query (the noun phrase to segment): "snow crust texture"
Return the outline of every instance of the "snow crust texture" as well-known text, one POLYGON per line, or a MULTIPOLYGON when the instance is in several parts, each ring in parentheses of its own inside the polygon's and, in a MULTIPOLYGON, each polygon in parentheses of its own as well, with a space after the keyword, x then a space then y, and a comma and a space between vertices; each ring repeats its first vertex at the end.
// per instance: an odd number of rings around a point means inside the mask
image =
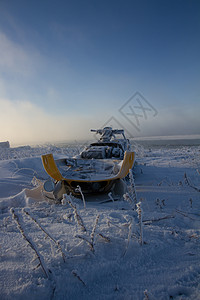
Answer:
POLYGON ((132 182, 125 182, 129 186, 127 196, 117 200, 111 195, 96 196, 86 199, 85 206, 81 198, 65 196, 60 204, 50 201, 39 201, 26 197, 24 188, 33 188, 36 182, 34 178, 45 181, 48 177, 43 168, 40 156, 46 153, 53 153, 56 158, 77 154, 80 149, 72 148, 61 148, 49 145, 42 147, 27 147, 0 149, 0 300, 21 299, 113 299, 162 299, 174 299, 178 300, 187 299, 200 299, 200 146, 154 148, 150 149, 135 145, 136 157, 136 164, 132 171, 133 177, 132 182))

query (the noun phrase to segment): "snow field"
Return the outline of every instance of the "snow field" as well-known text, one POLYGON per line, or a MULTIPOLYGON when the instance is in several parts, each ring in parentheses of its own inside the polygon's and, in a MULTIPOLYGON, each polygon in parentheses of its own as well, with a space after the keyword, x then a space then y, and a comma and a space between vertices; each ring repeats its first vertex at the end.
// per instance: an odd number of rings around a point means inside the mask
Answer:
POLYGON ((24 188, 33 188, 32 180, 34 176, 42 181, 48 178, 42 166, 40 155, 46 153, 52 152, 59 158, 73 153, 77 150, 46 146, 48 147, 4 149, 1 155, 0 169, 0 283, 1 299, 145 299, 200 299, 200 199, 200 176, 198 172, 200 168, 200 147, 161 148, 151 149, 137 148, 137 162, 133 171, 137 202, 141 202, 142 214, 139 220, 137 211, 133 209, 135 203, 131 204, 123 199, 113 202, 108 195, 102 202, 101 196, 86 202, 86 209, 81 199, 71 198, 71 206, 66 198, 63 203, 57 204, 50 201, 37 201, 25 197, 24 188))

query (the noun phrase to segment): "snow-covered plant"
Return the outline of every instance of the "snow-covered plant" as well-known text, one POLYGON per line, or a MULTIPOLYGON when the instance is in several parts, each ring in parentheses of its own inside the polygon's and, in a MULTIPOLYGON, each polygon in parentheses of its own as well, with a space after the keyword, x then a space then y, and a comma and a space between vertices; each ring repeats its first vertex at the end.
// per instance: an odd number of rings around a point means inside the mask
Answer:
POLYGON ((108 194, 109 198, 113 201, 111 202, 114 202, 114 198, 112 196, 112 192, 109 192, 108 194))
POLYGON ((97 215, 93 228, 90 236, 91 238, 91 242, 93 250, 94 252, 94 240, 96 229, 99 219, 100 215, 97 215))
POLYGON ((77 210, 76 206, 72 203, 71 195, 66 195, 65 193, 64 197, 67 199, 67 203, 72 207, 74 215, 74 218, 80 227, 81 227, 82 231, 87 231, 85 226, 84 225, 83 221, 80 215, 77 210))
POLYGON ((84 281, 83 281, 79 275, 78 275, 76 270, 72 270, 72 272, 71 272, 75 278, 76 277, 85 287, 86 285, 84 281))
POLYGON ((135 205, 132 199, 133 198, 131 198, 129 193, 125 193, 123 196, 124 200, 128 202, 130 205, 133 210, 135 207, 135 205))
POLYGON ((80 186, 78 185, 76 189, 76 191, 80 193, 83 201, 84 207, 85 208, 86 208, 86 204, 84 195, 80 186))
POLYGON ((24 229, 20 220, 20 216, 16 214, 16 213, 13 207, 12 209, 11 207, 10 211, 13 217, 13 218, 16 222, 18 226, 20 232, 23 237, 28 243, 30 247, 31 247, 35 254, 37 259, 38 259, 39 263, 37 267, 41 266, 42 269, 46 277, 49 278, 49 270, 45 264, 44 260, 37 248, 35 244, 29 236, 25 233, 24 229))
POLYGON ((186 185, 190 185, 186 172, 184 174, 184 181, 186 185))
POLYGON ((86 242, 89 246, 91 251, 94 253, 94 245, 95 235, 97 235, 102 238, 105 242, 110 242, 110 239, 102 234, 98 232, 96 232, 96 230, 100 216, 101 215, 97 215, 97 216, 94 223, 90 236, 83 235, 85 236, 80 235, 76 235, 76 237, 86 242))
POLYGON ((75 237, 80 239, 86 242, 89 246, 91 251, 94 252, 94 248, 91 242, 88 238, 88 237, 80 235, 76 235, 75 237))
POLYGON ((130 184, 127 187, 128 192, 123 195, 124 200, 128 202, 131 206, 132 209, 135 209, 136 207, 137 200, 137 196, 136 191, 135 184, 132 171, 130 168, 129 173, 129 180, 130 184))
POLYGON ((130 185, 128 187, 128 192, 131 198, 136 205, 137 202, 137 197, 135 185, 135 181, 134 181, 132 169, 129 169, 129 177, 130 185))
POLYGON ((134 179, 133 176, 132 170, 130 168, 129 173, 129 184, 127 186, 127 191, 123 196, 124 200, 128 202, 133 210, 134 208, 135 210, 137 201, 137 196, 136 192, 134 179))
POLYGON ((66 205, 67 203, 67 197, 65 196, 68 196, 64 194, 62 199, 61 202, 62 205, 66 205))
POLYGON ((126 252, 127 252, 131 237, 133 229, 133 219, 131 219, 128 225, 128 229, 129 229, 128 233, 128 237, 127 241, 126 248, 122 256, 122 257, 125 256, 126 252))
POLYGON ((155 202, 157 207, 161 210, 163 208, 159 198, 157 198, 155 202))
POLYGON ((32 185, 36 187, 37 186, 41 184, 41 180, 40 180, 34 176, 31 182, 32 185))
POLYGON ((166 206, 165 201, 165 199, 164 199, 161 201, 163 206, 166 206))
POLYGON ((37 224, 37 225, 46 235, 48 237, 54 242, 58 249, 58 250, 61 254, 64 262, 66 261, 66 256, 61 247, 60 242, 53 237, 52 236, 51 234, 47 232, 47 231, 39 222, 31 213, 24 208, 22 209, 23 213, 24 213, 37 224))
POLYGON ((184 173, 184 180, 185 184, 189 186, 199 192, 200 192, 200 189, 193 185, 194 184, 190 181, 192 180, 189 180, 186 173, 184 173))
POLYGON ((140 232, 140 236, 139 241, 140 239, 140 245, 143 245, 143 228, 142 223, 143 217, 143 213, 141 205, 141 202, 138 202, 136 205, 137 208, 136 211, 138 214, 139 224, 140 232))
POLYGON ((146 289, 144 292, 144 300, 149 300, 148 291, 146 289))
POLYGON ((70 204, 70 203, 75 206, 73 203, 73 197, 71 193, 69 194, 63 194, 63 197, 61 201, 61 204, 64 205, 70 204))

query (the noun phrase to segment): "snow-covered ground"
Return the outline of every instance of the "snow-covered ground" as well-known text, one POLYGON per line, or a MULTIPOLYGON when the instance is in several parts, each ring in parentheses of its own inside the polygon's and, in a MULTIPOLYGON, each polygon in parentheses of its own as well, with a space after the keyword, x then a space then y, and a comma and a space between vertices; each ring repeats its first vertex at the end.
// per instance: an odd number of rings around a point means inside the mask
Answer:
POLYGON ((64 198, 63 203, 54 203, 50 201, 38 201, 26 197, 24 188, 33 188, 34 177, 44 181, 48 177, 43 168, 40 155, 52 152, 57 157, 62 157, 76 153, 79 149, 55 147, 50 145, 41 147, 25 147, 5 149, 0 149, 0 299, 133 299, 200 299, 200 146, 171 147, 167 148, 163 147, 150 149, 136 146, 137 160, 133 171, 136 185, 137 201, 141 202, 142 214, 139 219, 139 211, 133 210, 134 205, 122 200, 104 202, 99 198, 86 202, 85 209, 82 200, 73 198, 71 207, 64 198))

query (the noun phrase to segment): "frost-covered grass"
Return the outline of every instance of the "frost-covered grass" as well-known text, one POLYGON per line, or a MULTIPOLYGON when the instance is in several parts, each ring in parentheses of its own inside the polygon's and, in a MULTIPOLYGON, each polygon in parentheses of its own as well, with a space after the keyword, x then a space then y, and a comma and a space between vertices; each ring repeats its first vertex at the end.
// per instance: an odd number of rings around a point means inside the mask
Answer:
POLYGON ((49 145, 45 147, 4 149, 0 153, 0 299, 140 299, 200 299, 200 191, 200 147, 161 148, 151 149, 137 148, 137 162, 129 181, 128 195, 116 202, 113 194, 87 199, 77 198, 65 196, 62 203, 57 204, 50 201, 36 201, 25 196, 24 188, 33 188, 32 180, 34 176, 41 180, 49 178, 42 167, 40 155, 46 153, 53 152, 56 157, 76 154, 76 149, 66 149, 49 145))

